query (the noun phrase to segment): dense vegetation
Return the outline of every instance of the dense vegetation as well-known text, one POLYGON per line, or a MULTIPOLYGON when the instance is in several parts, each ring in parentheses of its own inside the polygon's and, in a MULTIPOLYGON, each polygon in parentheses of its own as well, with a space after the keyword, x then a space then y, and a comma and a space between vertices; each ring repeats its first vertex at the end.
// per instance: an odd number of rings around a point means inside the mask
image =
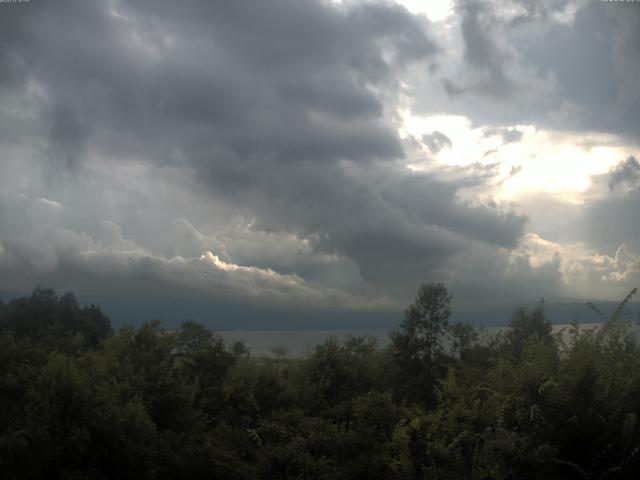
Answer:
POLYGON ((37 288, 30 297, 0 304, 0 474, 7 478, 80 478, 353 479, 464 479, 635 478, 640 469, 640 351, 629 330, 625 308, 634 290, 599 331, 584 331, 575 326, 564 335, 553 335, 542 304, 534 310, 518 309, 508 330, 488 338, 467 325, 449 324, 451 298, 442 284, 423 285, 387 349, 379 350, 371 338, 330 339, 304 358, 253 358, 242 344, 229 345, 200 324, 186 321, 176 332, 167 332, 157 322, 113 332, 109 321, 97 307, 81 308, 71 293, 59 297, 50 290, 37 288))

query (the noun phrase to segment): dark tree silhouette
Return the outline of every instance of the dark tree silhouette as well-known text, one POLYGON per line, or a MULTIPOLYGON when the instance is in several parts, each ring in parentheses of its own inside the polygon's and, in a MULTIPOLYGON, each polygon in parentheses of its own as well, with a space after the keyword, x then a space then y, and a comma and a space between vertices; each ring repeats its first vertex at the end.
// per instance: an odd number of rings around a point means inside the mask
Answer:
POLYGON ((448 320, 451 315, 450 303, 452 298, 443 283, 430 283, 420 286, 414 302, 406 309, 404 321, 400 325, 400 329, 392 333, 392 340, 394 348, 394 358, 402 373, 399 378, 403 384, 399 388, 404 391, 405 399, 421 401, 428 406, 433 406, 435 399, 435 385, 437 380, 443 373, 444 368, 442 360, 443 354, 442 338, 448 326, 448 320))

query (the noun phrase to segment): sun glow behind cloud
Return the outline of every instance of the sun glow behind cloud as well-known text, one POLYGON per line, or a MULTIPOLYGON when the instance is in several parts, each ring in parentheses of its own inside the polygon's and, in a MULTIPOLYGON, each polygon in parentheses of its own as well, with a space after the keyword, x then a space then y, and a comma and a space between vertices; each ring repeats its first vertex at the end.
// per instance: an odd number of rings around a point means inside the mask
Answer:
POLYGON ((434 165, 463 166, 474 164, 490 165, 498 164, 499 177, 491 194, 500 200, 513 200, 524 194, 535 192, 548 192, 565 201, 581 203, 581 194, 589 188, 592 176, 605 173, 629 155, 630 147, 618 145, 615 138, 609 135, 562 132, 552 132, 529 125, 513 125, 496 128, 482 127, 473 127, 469 119, 463 116, 443 115, 417 117, 406 111, 402 113, 403 124, 399 134, 404 138, 411 136, 422 144, 424 156, 413 161, 409 168, 416 170, 427 170, 434 165), (423 136, 439 131, 451 140, 451 145, 433 153, 422 140, 423 136))
MULTIPOLYGON (((424 14, 428 17, 430 21, 435 22, 443 21, 453 14, 454 2, 451 0, 395 0, 398 4, 402 5, 413 14, 424 14)), ((336 4, 348 3, 344 0, 331 0, 336 4)))
POLYGON ((447 0, 396 0, 401 4, 405 6, 409 11, 415 14, 426 14, 429 19, 434 22, 441 21, 445 19, 453 13, 453 1, 447 0))

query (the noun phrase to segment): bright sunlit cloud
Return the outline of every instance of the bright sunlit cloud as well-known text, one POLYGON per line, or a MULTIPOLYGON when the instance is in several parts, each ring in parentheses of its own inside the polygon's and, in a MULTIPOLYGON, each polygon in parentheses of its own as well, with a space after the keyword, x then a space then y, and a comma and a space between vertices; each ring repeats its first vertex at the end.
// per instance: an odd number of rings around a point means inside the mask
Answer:
MULTIPOLYGON (((402 5, 413 14, 424 14, 433 22, 443 21, 453 13, 454 2, 451 0, 395 0, 397 3, 402 5)), ((346 3, 346 0, 331 0, 336 4, 341 4, 346 3)), ((373 0, 365 0, 369 2, 373 0)))
POLYGON ((499 127, 473 127, 469 119, 458 115, 438 115, 423 117, 414 116, 406 110, 403 114, 403 125, 399 132, 404 138, 411 136, 422 144, 424 151, 424 160, 413 163, 411 167, 417 170, 429 169, 435 159, 436 165, 463 166, 477 163, 485 165, 499 164, 500 178, 493 194, 497 199, 512 200, 522 194, 542 191, 556 195, 563 200, 575 203, 581 203, 580 193, 590 188, 592 176, 605 173, 629 155, 630 147, 619 145, 613 135, 595 135, 552 132, 529 125, 518 125, 499 127), (433 135, 435 131, 451 140, 451 144, 434 153, 425 142, 425 136, 433 135))
POLYGON ((444 20, 453 13, 453 1, 447 0, 396 0, 401 4, 405 6, 410 12, 417 14, 426 14, 431 21, 436 22, 444 20))

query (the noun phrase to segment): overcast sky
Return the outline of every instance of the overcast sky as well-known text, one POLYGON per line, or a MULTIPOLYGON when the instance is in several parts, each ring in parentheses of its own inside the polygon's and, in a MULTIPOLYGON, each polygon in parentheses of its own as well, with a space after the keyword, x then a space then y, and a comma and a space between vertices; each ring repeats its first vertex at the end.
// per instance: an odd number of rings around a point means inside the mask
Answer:
POLYGON ((194 301, 230 306, 227 322, 268 309, 291 309, 317 315, 334 311, 364 316, 403 310, 421 282, 443 281, 460 305, 511 304, 539 298, 617 300, 640 281, 640 4, 578 0, 413 1, 251 0, 219 1, 32 1, 20 4, 0 3, 0 291, 29 291, 37 284, 132 304, 154 295, 171 296, 176 311, 194 301))

